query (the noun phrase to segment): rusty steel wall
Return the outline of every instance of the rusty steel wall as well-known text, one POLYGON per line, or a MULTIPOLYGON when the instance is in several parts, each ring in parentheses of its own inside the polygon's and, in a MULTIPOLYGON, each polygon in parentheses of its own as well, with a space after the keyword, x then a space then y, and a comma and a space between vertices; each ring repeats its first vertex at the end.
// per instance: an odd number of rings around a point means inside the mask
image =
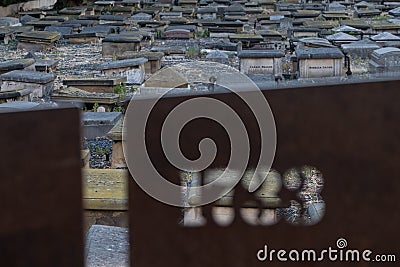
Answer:
POLYGON ((0 138, 1 155, 0 166, 0 205, 1 209, 0 230, 0 266, 53 266, 78 267, 83 266, 84 261, 81 179, 80 140, 80 117, 78 109, 45 110, 24 112, 0 113, 0 123, 1 127, 0 138))
MULTIPOLYGON (((321 194, 326 204, 325 217, 314 226, 294 226, 283 221, 271 226, 249 226, 237 215, 232 226, 222 227, 212 222, 210 215, 211 204, 203 208, 204 215, 208 220, 206 226, 189 228, 178 225, 181 209, 158 202, 142 191, 134 181, 130 178, 130 222, 131 266, 139 267, 176 266, 194 267, 289 266, 382 266, 373 262, 306 262, 300 263, 272 261, 264 262, 257 260, 256 253, 265 246, 276 249, 313 249, 320 250, 335 247, 338 238, 346 238, 349 248, 364 250, 369 249, 376 253, 394 253, 398 255, 400 215, 400 203, 397 198, 400 194, 400 181, 398 172, 400 159, 400 93, 398 81, 347 84, 302 88, 270 90, 262 91, 270 105, 275 118, 277 137, 276 155, 272 167, 281 174, 291 168, 306 165, 314 166, 323 173, 325 184, 321 194)), ((165 117, 176 105, 195 96, 161 98, 148 121, 146 132, 148 151, 157 169, 172 181, 179 184, 178 171, 168 163, 161 147, 160 130, 165 117)), ((199 157, 197 149, 199 140, 209 136, 217 143, 218 153, 211 167, 225 166, 229 155, 229 143, 223 129, 210 120, 198 119, 183 129, 180 142, 183 153, 189 158, 199 157)), ((248 130, 251 146, 250 168, 257 163, 260 143, 259 130, 250 110, 232 93, 207 95, 227 103, 240 115, 248 130)), ((251 194, 243 190, 237 190, 235 197, 235 210, 246 199, 251 199, 251 194)), ((283 189, 279 196, 284 200, 296 199, 296 194, 283 189)), ((148 100, 135 100, 137 106, 148 100)), ((385 263, 384 266, 395 266, 395 263, 385 263)))

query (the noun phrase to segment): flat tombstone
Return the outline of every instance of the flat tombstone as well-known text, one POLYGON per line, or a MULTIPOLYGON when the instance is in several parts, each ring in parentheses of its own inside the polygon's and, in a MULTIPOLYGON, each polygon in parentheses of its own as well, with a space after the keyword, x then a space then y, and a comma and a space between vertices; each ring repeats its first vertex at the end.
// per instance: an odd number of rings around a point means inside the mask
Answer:
POLYGON ((85 112, 82 117, 83 123, 83 136, 89 139, 92 139, 98 137, 106 136, 107 134, 115 125, 122 117, 122 112, 85 112))
POLYGON ((127 168, 127 167, 123 151, 122 139, 123 131, 123 119, 121 119, 107 134, 108 138, 114 141, 112 148, 113 153, 112 154, 111 164, 111 168, 127 168))
POLYGON ((9 103, 15 101, 21 102, 22 101, 31 101, 31 91, 26 89, 18 89, 20 90, 4 91, 0 91, 0 103, 9 103))
POLYGON ((87 8, 83 7, 67 7, 57 12, 60 14, 71 16, 80 16, 85 15, 87 8))
POLYGON ((142 51, 138 52, 128 51, 121 54, 123 55, 117 56, 118 61, 119 60, 135 58, 147 58, 148 60, 149 61, 145 63, 145 70, 146 74, 152 74, 156 72, 160 69, 161 69, 161 59, 163 58, 164 54, 163 52, 150 52, 142 51))
POLYGON ((46 110, 26 112, 0 113, 0 124, 7 130, 0 133, 0 145, 2 149, 2 156, 0 162, 0 175, 1 179, 0 196, 2 215, 0 222, 0 257, 2 266, 33 266, 48 267, 53 266, 68 267, 72 266, 83 267, 84 252, 83 247, 81 177, 79 114, 78 109, 60 109, 58 110, 46 110))
POLYGON ((2 24, 6 26, 17 26, 21 25, 18 18, 10 17, 0 17, 0 24, 2 24))
POLYGON ((27 59, 17 59, 5 62, 0 63, 0 74, 1 74, 14 70, 21 70, 28 69, 32 69, 34 68, 29 68, 35 63, 34 59, 30 58, 25 58, 27 59))
POLYGON ((86 246, 87 254, 86 263, 87 267, 110 266, 129 267, 129 259, 128 252, 129 248, 128 237, 128 229, 120 227, 109 226, 101 225, 93 225, 90 229, 87 236, 87 248, 86 246))
POLYGON ((14 33, 14 29, 6 27, 2 28, 0 28, 0 39, 2 39, 4 43, 5 44, 7 45, 12 38, 14 33))
POLYGON ((281 58, 284 57, 284 53, 278 50, 243 50, 237 55, 240 59, 240 72, 247 74, 267 74, 280 75, 282 74, 281 65, 281 58))
POLYGON ((139 84, 143 83, 145 76, 145 69, 144 64, 149 61, 145 58, 134 58, 136 59, 131 59, 112 61, 103 63, 99 67, 103 74, 109 77, 126 77, 127 84, 139 84))
POLYGON ((169 30, 164 32, 164 37, 168 39, 190 39, 190 30, 182 29, 175 29, 173 30, 169 30))
POLYGON ((22 50, 33 51, 37 51, 48 50, 54 47, 54 43, 60 39, 61 35, 61 34, 57 32, 37 31, 33 31, 31 32, 25 32, 21 33, 16 36, 19 42, 17 48, 22 50))
POLYGON ((145 21, 150 20, 152 19, 152 15, 145 13, 137 13, 139 14, 132 15, 131 18, 132 20, 141 21, 145 21))
POLYGON ((47 96, 52 92, 55 78, 55 74, 41 72, 29 71, 16 70, 0 75, 0 79, 2 80, 1 89, 2 91, 9 90, 20 89, 22 88, 31 90, 34 98, 39 98, 47 96))
POLYGON ((72 27, 64 26, 47 26, 45 29, 45 31, 49 31, 56 32, 60 33, 61 35, 62 36, 66 34, 71 34, 73 29, 72 27))
POLYGON ((52 72, 56 69, 59 62, 58 60, 37 60, 34 65, 36 71, 45 72, 52 72))
POLYGON ((91 78, 89 79, 71 79, 63 80, 63 85, 78 88, 89 92, 104 93, 114 93, 114 87, 121 84, 124 80, 125 79, 115 78, 106 79, 108 78, 91 78))
POLYGON ((111 34, 104 39, 103 38, 102 45, 102 55, 105 56, 112 56, 119 55, 127 51, 139 51, 141 47, 140 42, 140 37, 128 35, 115 34, 111 34))
POLYGON ((96 5, 101 6, 113 6, 115 3, 115 1, 97 1, 93 3, 96 5))

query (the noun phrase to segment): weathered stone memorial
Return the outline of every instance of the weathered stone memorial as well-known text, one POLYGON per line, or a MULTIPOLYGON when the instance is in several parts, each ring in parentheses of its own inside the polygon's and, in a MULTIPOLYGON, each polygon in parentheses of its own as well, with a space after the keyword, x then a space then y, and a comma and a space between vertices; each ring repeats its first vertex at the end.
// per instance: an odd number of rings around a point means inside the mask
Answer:
POLYGON ((111 168, 127 168, 125 157, 123 151, 122 137, 124 128, 123 125, 123 118, 121 118, 119 122, 107 133, 107 138, 108 138, 114 141, 113 145, 112 146, 112 151, 111 168))
POLYGON ((282 76, 281 61, 282 57, 284 57, 284 53, 278 50, 243 50, 237 55, 240 59, 240 71, 245 74, 271 74, 277 76, 282 76))
POLYGON ((0 40, 2 40, 5 45, 6 43, 6 45, 13 39, 14 35, 14 29, 9 27, 3 27, 5 28, 0 28, 0 40))
POLYGON ((314 78, 329 77, 344 76, 344 56, 339 48, 299 48, 295 50, 298 62, 298 69, 300 78, 314 78))
POLYGON ((51 95, 51 99, 56 102, 63 102, 72 103, 83 104, 87 107, 93 106, 95 104, 101 105, 107 107, 112 108, 112 106, 118 102, 120 98, 119 94, 111 93, 102 93, 88 92, 78 88, 71 87, 67 87, 67 88, 56 91, 51 95))
POLYGON ((82 114, 83 128, 83 137, 90 139, 106 136, 109 131, 114 127, 116 123, 120 120, 122 116, 122 112, 86 112, 82 114))
POLYGON ((114 61, 106 62, 100 65, 99 68, 104 75, 108 77, 115 77, 126 78, 126 84, 139 84, 143 83, 145 76, 145 69, 144 65, 148 60, 145 58, 137 58, 135 59, 118 60, 114 61))
POLYGON ((31 58, 24 58, 20 59, 17 59, 4 62, 1 62, 0 65, 0 74, 1 74, 15 70, 34 70, 34 66, 33 65, 35 62, 35 60, 31 58))
POLYGON ((225 53, 221 51, 217 50, 212 50, 211 52, 207 54, 206 59, 208 61, 216 62, 218 63, 225 64, 229 64, 229 56, 225 53))
POLYGON ((129 229, 120 227, 101 225, 93 225, 89 230, 86 241, 86 266, 89 267, 108 266, 129 267, 129 253, 128 230, 129 229))
POLYGON ((141 46, 140 44, 141 38, 136 36, 123 35, 119 34, 111 34, 102 40, 102 55, 105 56, 114 56, 119 55, 127 51, 140 51, 141 46))
POLYGON ((41 98, 50 95, 53 90, 54 82, 56 77, 54 74, 41 72, 15 70, 1 75, 0 74, 0 78, 2 82, 1 87, 1 91, 5 91, 19 89, 29 89, 32 93, 32 97, 37 98, 41 98))
POLYGON ((360 40, 358 38, 352 35, 342 32, 337 32, 337 33, 327 36, 326 35, 326 39, 330 41, 334 44, 339 46, 342 44, 346 44, 360 40))
POLYGON ((191 38, 191 34, 190 30, 184 29, 172 29, 164 32, 164 38, 171 39, 189 39, 191 38))
POLYGON ((147 52, 143 51, 137 52, 128 51, 126 52, 125 52, 121 55, 117 56, 117 59, 120 60, 130 59, 137 58, 145 58, 148 60, 145 64, 145 70, 146 74, 153 74, 158 71, 161 67, 161 59, 163 58, 164 54, 163 52, 147 52))
POLYGON ((36 71, 45 72, 49 73, 50 72, 54 72, 52 71, 56 70, 57 66, 59 62, 58 60, 47 60, 37 59, 35 62, 34 66, 36 71))
POLYGON ((18 89, 16 90, 4 91, 0 91, 0 103, 3 103, 15 101, 31 101, 31 91, 27 89, 18 89))
POLYGON ((378 49, 382 47, 377 43, 369 39, 365 39, 347 44, 342 44, 341 46, 344 52, 351 56, 353 58, 369 58, 373 51, 378 49))
POLYGON ((64 86, 69 86, 78 88, 84 90, 88 92, 105 93, 114 93, 114 88, 119 85, 125 81, 125 79, 119 78, 70 78, 62 81, 62 82, 64 86))
POLYGON ((19 41, 18 45, 18 49, 21 49, 29 51, 38 51, 47 50, 53 48, 55 43, 56 42, 60 39, 61 35, 57 32, 37 31, 34 31, 30 32, 26 32, 16 35, 17 40, 19 41))
POLYGON ((399 48, 389 47, 386 47, 375 50, 371 55, 371 57, 369 63, 369 71, 373 73, 389 73, 398 72, 400 69, 400 50, 399 48))

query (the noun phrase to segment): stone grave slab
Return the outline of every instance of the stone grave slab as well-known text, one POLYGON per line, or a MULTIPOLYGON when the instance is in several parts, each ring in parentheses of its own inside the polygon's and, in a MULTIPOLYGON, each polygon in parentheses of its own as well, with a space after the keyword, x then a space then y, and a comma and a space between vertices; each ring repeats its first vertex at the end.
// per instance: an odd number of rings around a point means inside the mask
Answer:
POLYGON ((107 134, 122 117, 122 112, 84 112, 82 115, 83 130, 82 131, 83 137, 89 139, 93 139, 93 138, 106 136, 107 134))
POLYGON ((62 15, 68 15, 70 17, 75 17, 83 15, 85 15, 87 8, 85 7, 67 7, 58 11, 59 14, 62 15))
POLYGON ((10 112, 17 111, 22 111, 31 110, 39 107, 40 105, 40 104, 36 102, 24 101, 11 101, 13 102, 8 102, 0 104, 0 113, 10 112))
POLYGON ((59 90, 55 92, 50 96, 53 101, 60 102, 80 103, 87 104, 94 104, 96 103, 100 105, 112 105, 118 103, 120 98, 119 94, 111 93, 97 93, 93 92, 91 93, 77 88, 71 87, 67 87, 69 88, 59 90))
POLYGON ((5 27, 10 26, 19 26, 21 25, 19 20, 18 18, 10 17, 0 17, 0 25, 7 26, 5 27))
POLYGON ((348 44, 345 44, 341 45, 341 46, 344 52, 348 54, 353 58, 369 58, 373 51, 382 47, 377 43, 369 39, 365 39, 359 41, 348 44))
POLYGON ((60 33, 61 37, 63 37, 63 35, 70 34, 72 33, 73 27, 63 26, 47 26, 45 29, 45 31, 56 32, 60 33))
POLYGON ((123 6, 117 5, 119 6, 114 6, 111 11, 113 15, 117 15, 130 16, 135 9, 134 7, 130 6, 123 6))
POLYGON ((45 72, 50 73, 48 72, 52 72, 56 69, 59 62, 58 60, 45 60, 37 59, 34 65, 36 71, 45 72))
POLYGON ((0 40, 2 40, 4 44, 8 44, 10 40, 12 40, 14 33, 15 32, 13 28, 7 27, 3 27, 5 28, 0 28, 0 40))
POLYGON ((109 211, 113 211, 126 212, 128 209, 127 174, 127 170, 121 169, 85 169, 83 172, 83 197, 84 207, 86 210, 109 211))
POLYGON ((48 26, 56 26, 61 25, 61 22, 55 21, 50 21, 39 20, 35 21, 31 21, 24 24, 28 26, 33 26, 35 31, 42 31, 48 26))
POLYGON ((122 0, 121 3, 124 6, 132 6, 141 8, 140 7, 140 2, 142 1, 138 0, 122 0))
POLYGON ((83 31, 79 33, 68 34, 63 36, 65 40, 66 39, 67 39, 69 43, 75 44, 84 43, 98 43, 107 35, 103 33, 93 32, 83 32, 83 31))
POLYGON ((18 12, 18 13, 21 17, 27 15, 28 15, 35 18, 39 19, 44 17, 46 16, 46 12, 42 10, 32 10, 30 11, 22 11, 18 12))
POLYGON ((118 22, 123 22, 125 19, 125 17, 121 15, 101 15, 99 18, 99 23, 102 24, 106 24, 118 22))
POLYGON ((111 168, 115 169, 120 168, 127 168, 127 163, 126 165, 125 157, 123 151, 122 136, 124 128, 123 125, 123 118, 121 118, 117 124, 107 133, 107 137, 115 142, 113 143, 112 147, 112 151, 111 168))
POLYGON ((93 27, 97 25, 98 23, 98 21, 96 20, 84 19, 72 19, 74 20, 69 20, 64 23, 65 25, 72 24, 79 24, 84 27, 93 27))
POLYGON ((113 6, 115 3, 115 1, 95 1, 94 4, 100 6, 113 6))
POLYGON ((129 266, 129 242, 128 229, 120 227, 101 225, 93 225, 89 230, 86 240, 86 267, 110 266, 127 267, 129 266))
POLYGON ((67 16, 55 16, 51 15, 53 16, 47 16, 41 19, 43 21, 54 21, 63 22, 69 20, 69 17, 67 16))
POLYGON ((140 44, 141 38, 137 36, 133 36, 118 34, 111 34, 102 40, 102 55, 105 56, 112 56, 119 55, 127 51, 140 51, 141 46, 140 44))
POLYGON ((145 73, 148 74, 152 74, 156 72, 160 69, 161 69, 161 59, 163 58, 164 54, 163 52, 152 52, 140 51, 138 52, 128 51, 126 52, 125 52, 121 55, 117 56, 117 59, 120 60, 136 58, 145 58, 148 60, 145 64, 145 73))
POLYGON ((152 15, 145 13, 138 13, 136 14, 131 16, 131 19, 137 21, 147 21, 152 19, 152 15))
POLYGON ((125 79, 119 78, 89 78, 85 79, 71 78, 69 79, 63 80, 63 85, 78 88, 89 92, 106 93, 114 93, 114 87, 119 85, 124 82, 125 82, 125 79))
POLYGON ((145 58, 136 58, 134 59, 118 60, 114 61, 106 62, 100 65, 99 68, 103 74, 109 77, 119 77, 126 78, 126 84, 139 84, 143 83, 145 76, 145 69, 144 65, 148 60, 145 58))
POLYGON ((398 58, 399 58, 400 54, 400 50, 399 48, 391 47, 383 47, 385 48, 380 48, 376 50, 371 54, 371 58, 369 61, 369 71, 372 73, 391 73, 396 72, 396 73, 400 70, 400 66, 398 58))
POLYGON ((18 89, 16 90, 4 91, 0 91, 0 103, 2 103, 14 101, 31 101, 31 91, 27 89, 18 89))
POLYGON ((229 64, 229 56, 225 53, 218 50, 213 50, 209 52, 206 57, 206 60, 209 61, 215 62, 223 64, 229 64))
POLYGON ((21 59, 17 59, 4 62, 1 62, 0 65, 0 74, 15 70, 34 70, 33 66, 32 66, 35 62, 35 60, 31 58, 23 58, 21 59))
POLYGON ((40 51, 50 49, 54 47, 54 43, 59 40, 61 36, 60 33, 56 32, 38 31, 33 31, 29 32, 24 32, 16 35, 16 37, 19 42, 17 48, 29 51, 40 51))
POLYGON ((33 26, 15 26, 17 27, 13 27, 14 33, 17 34, 26 32, 30 32, 33 31, 33 26))
POLYGON ((24 15, 22 16, 21 16, 19 20, 20 20, 20 21, 23 25, 28 22, 38 20, 40 19, 33 17, 29 15, 24 15))
POLYGON ((1 91, 13 90, 18 89, 29 89, 32 93, 32 97, 39 98, 47 96, 51 94, 53 87, 54 81, 56 77, 54 74, 41 72, 29 71, 15 70, 10 72, 0 75, 0 79, 2 80, 1 91))
POLYGON ((190 30, 182 29, 171 29, 173 30, 168 30, 164 32, 164 38, 171 39, 189 39, 191 38, 191 34, 190 30))
POLYGON ((87 27, 82 30, 82 33, 100 33, 106 35, 110 33, 111 33, 111 31, 116 29, 117 28, 109 25, 97 25, 93 27, 87 27))

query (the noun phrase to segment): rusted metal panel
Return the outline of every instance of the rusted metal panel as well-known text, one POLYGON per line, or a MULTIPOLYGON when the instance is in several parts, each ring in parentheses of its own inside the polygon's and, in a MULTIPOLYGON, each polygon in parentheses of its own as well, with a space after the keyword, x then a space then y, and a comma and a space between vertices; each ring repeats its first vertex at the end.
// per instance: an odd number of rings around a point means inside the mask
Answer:
MULTIPOLYGON (((325 184, 321 194, 326 204, 325 216, 318 224, 311 226, 295 226, 282 221, 272 226, 249 226, 237 215, 232 226, 222 227, 214 224, 209 214, 211 205, 203 207, 204 216, 208 219, 207 226, 188 228, 177 225, 182 212, 177 208, 158 202, 147 194, 130 178, 130 217, 131 265, 136 267, 177 266, 279 266, 283 265, 292 266, 329 266, 339 263, 330 261, 297 263, 291 262, 260 262, 256 256, 257 252, 266 245, 272 249, 321 249, 336 248, 336 241, 340 238, 345 238, 350 248, 362 250, 368 249, 376 253, 396 253, 399 260, 398 248, 400 217, 400 202, 396 199, 400 192, 400 180, 398 176, 398 163, 400 159, 400 114, 398 81, 377 82, 262 91, 270 105, 275 118, 277 134, 277 148, 273 168, 282 174, 288 169, 305 165, 314 166, 323 173, 325 184)), ((195 96, 161 98, 148 121, 146 132, 148 151, 154 165, 169 179, 178 184, 178 171, 169 164, 162 151, 160 136, 161 126, 166 116, 176 105, 195 96)), ((199 157, 198 142, 205 137, 210 137, 217 143, 218 154, 211 167, 225 166, 229 155, 229 143, 223 129, 209 120, 199 119, 183 130, 180 141, 182 151, 189 158, 199 157)), ((250 110, 234 95, 228 93, 207 96, 219 99, 230 105, 241 117, 248 129, 252 149, 249 166, 253 166, 257 163, 260 141, 258 129, 250 110)), ((240 188, 236 194, 235 211, 242 200, 251 198, 251 194, 240 188)), ((372 262, 340 262, 339 266, 371 266, 372 262)), ((280 196, 285 200, 296 199, 296 195, 282 188, 280 196)), ((137 105, 146 100, 136 100, 137 105)), ((396 263, 385 263, 394 267, 396 263)))
POLYGON ((0 145, 1 149, 0 172, 1 185, 0 190, 1 215, 0 226, 0 266, 83 266, 83 236, 80 147, 80 126, 79 109, 59 109, 9 113, 0 113, 1 134, 0 145))

